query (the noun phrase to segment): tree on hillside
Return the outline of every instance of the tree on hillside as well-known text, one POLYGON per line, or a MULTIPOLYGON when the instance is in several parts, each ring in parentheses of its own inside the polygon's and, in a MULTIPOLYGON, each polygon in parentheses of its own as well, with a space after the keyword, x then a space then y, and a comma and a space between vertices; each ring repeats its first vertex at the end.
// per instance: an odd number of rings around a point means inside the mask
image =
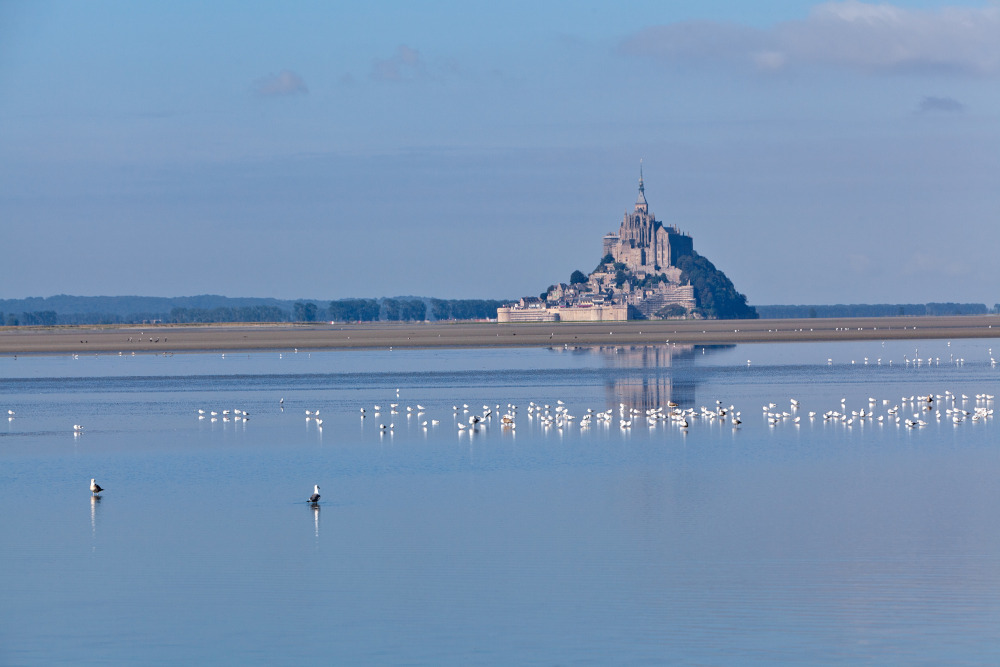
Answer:
POLYGON ((587 283, 588 278, 583 272, 579 270, 575 270, 571 275, 570 280, 570 284, 580 284, 587 283))
POLYGON ((687 309, 683 306, 676 303, 668 304, 656 312, 655 316, 662 319, 676 318, 685 317, 687 314, 687 309))
POLYGON ((746 296, 737 292, 733 284, 725 274, 719 270, 707 259, 697 253, 681 257, 678 261, 678 267, 682 269, 681 280, 689 282, 694 288, 696 298, 699 308, 706 317, 721 319, 756 319, 758 315, 755 309, 747 304, 746 296))

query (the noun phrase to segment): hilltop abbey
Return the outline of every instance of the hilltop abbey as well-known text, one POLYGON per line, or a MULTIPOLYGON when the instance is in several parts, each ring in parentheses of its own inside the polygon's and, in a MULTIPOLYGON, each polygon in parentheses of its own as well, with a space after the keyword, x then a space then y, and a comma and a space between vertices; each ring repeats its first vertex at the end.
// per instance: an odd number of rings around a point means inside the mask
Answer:
POLYGON ((611 255, 615 262, 623 263, 635 275, 641 277, 669 272, 668 270, 676 267, 677 260, 683 255, 689 255, 694 251, 691 237, 682 233, 674 226, 667 227, 650 212, 645 196, 643 180, 640 169, 639 189, 638 196, 633 213, 625 213, 618 234, 610 233, 603 238, 604 256, 611 255))
POLYGON ((626 212, 617 233, 610 233, 603 237, 603 256, 599 265, 588 277, 577 271, 569 284, 552 285, 543 297, 524 297, 519 302, 498 309, 498 322, 623 320, 635 318, 659 319, 692 316, 697 306, 694 289, 690 284, 682 283, 682 271, 677 265, 680 259, 694 254, 692 238, 673 225, 668 226, 657 220, 649 208, 645 195, 642 173, 640 168, 638 195, 633 212, 626 212))

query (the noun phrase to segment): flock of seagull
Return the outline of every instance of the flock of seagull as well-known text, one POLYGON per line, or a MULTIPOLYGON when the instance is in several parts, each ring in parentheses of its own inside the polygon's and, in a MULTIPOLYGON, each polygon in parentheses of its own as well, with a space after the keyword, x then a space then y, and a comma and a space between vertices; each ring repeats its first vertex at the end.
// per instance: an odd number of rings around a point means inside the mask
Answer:
MULTIPOLYGON (((959 424, 967 420, 977 422, 992 417, 994 394, 975 394, 975 405, 969 405, 970 396, 946 391, 942 394, 902 396, 891 408, 889 399, 869 398, 867 405, 855 410, 848 410, 846 398, 841 399, 839 409, 827 410, 820 415, 815 411, 803 411, 799 400, 791 397, 787 409, 780 409, 773 402, 763 406, 763 414, 769 426, 773 427, 786 422, 801 424, 804 417, 813 422, 819 416, 824 422, 841 423, 847 426, 866 423, 895 424, 916 428, 927 425, 929 419, 946 420, 959 424), (884 411, 879 413, 880 404, 884 411)), ((589 408, 578 417, 570 412, 563 400, 557 400, 554 404, 529 402, 526 410, 528 419, 539 424, 543 430, 567 430, 577 423, 582 431, 595 423, 607 426, 617 423, 620 429, 626 430, 644 423, 651 428, 663 423, 677 426, 683 433, 696 421, 724 423, 737 430, 743 422, 741 411, 716 399, 714 406, 683 407, 670 400, 663 406, 641 409, 621 403, 615 408, 599 411, 589 408)), ((501 411, 501 404, 484 404, 481 411, 464 404, 452 406, 455 425, 459 433, 475 433, 497 422, 503 431, 513 431, 517 426, 518 406, 508 402, 501 411)), ((380 417, 385 413, 391 416, 405 414, 408 419, 416 416, 424 431, 441 423, 438 419, 422 419, 428 410, 424 405, 406 406, 393 401, 386 409, 380 404, 360 408, 360 418, 380 417)), ((249 412, 238 409, 215 411, 198 409, 199 419, 249 421, 249 412)), ((305 419, 322 428, 323 420, 317 410, 305 410, 305 419)), ((378 430, 383 434, 395 432, 395 421, 379 422, 378 430)), ((284 411, 284 398, 279 403, 284 411)), ((77 424, 74 430, 83 430, 77 424)))
POLYGON ((247 422, 250 417, 250 412, 237 408, 236 409, 212 410, 198 409, 198 416, 199 420, 208 418, 212 422, 217 422, 221 418, 223 422, 238 421, 247 422))
MULTIPOLYGON (((956 423, 985 421, 994 415, 994 394, 981 393, 971 397, 965 394, 955 394, 949 390, 941 394, 903 396, 897 401, 869 397, 866 404, 857 409, 848 409, 846 398, 842 398, 838 409, 831 409, 821 413, 802 410, 800 401, 794 398, 788 399, 788 408, 782 409, 774 402, 763 406, 762 411, 768 425, 773 428, 783 423, 801 424, 804 418, 811 422, 820 419, 824 422, 839 423, 849 427, 868 423, 891 424, 913 428, 925 427, 930 420, 956 423)), ((726 424, 737 430, 743 422, 742 413, 733 405, 727 405, 717 399, 714 406, 682 407, 671 400, 664 406, 642 409, 621 403, 615 408, 599 411, 589 408, 579 416, 572 414, 561 399, 552 404, 529 402, 526 410, 528 420, 539 424, 543 430, 567 430, 578 424, 580 430, 585 430, 595 423, 608 426, 616 424, 624 431, 643 424, 651 428, 664 423, 675 426, 684 432, 696 421, 726 424)), ((497 422, 503 431, 516 429, 519 407, 509 402, 502 410, 500 404, 484 404, 481 411, 466 404, 452 406, 455 426, 459 433, 475 433, 497 422)), ((426 409, 423 405, 401 407, 399 403, 391 403, 387 413, 423 416, 426 409)), ((371 414, 377 417, 385 410, 377 404, 370 409, 360 408, 362 420, 371 414)), ((394 431, 395 423, 379 423, 381 433, 394 431)), ((438 420, 421 420, 420 425, 425 429, 439 424, 438 420)))
MULTIPOLYGON (((666 406, 642 410, 619 402, 618 411, 618 425, 623 430, 631 428, 635 420, 653 426, 662 422, 670 423, 686 430, 694 419, 702 418, 731 423, 735 429, 742 423, 741 414, 733 405, 723 406, 720 400, 714 408, 681 408, 676 402, 668 402, 666 406)), ((615 423, 615 408, 598 411, 588 407, 577 423, 577 416, 571 413, 562 400, 558 400, 553 404, 529 402, 526 411, 529 420, 538 422, 545 430, 552 429, 561 430, 571 428, 576 422, 583 431, 595 423, 607 426, 615 423)), ((497 421, 504 431, 513 431, 517 426, 518 406, 509 402, 505 405, 501 414, 501 404, 484 404, 481 411, 464 404, 452 406, 455 425, 459 433, 475 433, 497 421)), ((388 413, 395 416, 404 411, 407 417, 423 417, 426 409, 423 405, 407 406, 400 410, 400 403, 390 403, 388 413)), ((361 419, 366 419, 370 414, 378 418, 385 411, 381 405, 376 404, 370 409, 360 407, 361 419)), ((425 429, 439 425, 439 419, 420 420, 420 426, 425 429)), ((380 433, 393 432, 395 422, 383 423, 379 424, 380 433)))
MULTIPOLYGON (((913 428, 925 427, 931 419, 937 421, 948 420, 957 425, 966 421, 979 422, 993 417, 994 394, 975 394, 974 399, 966 395, 946 391, 940 394, 902 396, 898 402, 869 396, 867 405, 855 410, 848 410, 846 397, 841 399, 839 409, 827 410, 820 415, 815 411, 802 412, 800 400, 789 398, 788 408, 779 410, 774 401, 763 406, 762 412, 770 428, 783 423, 801 424, 804 415, 811 423, 819 416, 823 422, 839 423, 849 427, 855 424, 893 424, 913 428)), ((617 410, 617 424, 624 431, 644 423, 651 429, 662 423, 672 424, 685 433, 695 420, 730 424, 736 430, 742 423, 741 413, 733 405, 725 406, 721 400, 716 400, 714 407, 684 408, 670 400, 664 406, 642 409, 619 403, 617 410)), ((526 409, 528 421, 536 421, 544 429, 567 430, 578 422, 580 430, 587 430, 594 422, 608 427, 616 422, 614 408, 599 411, 589 408, 579 417, 571 413, 561 399, 552 404, 529 402, 526 409)), ((455 425, 459 433, 474 433, 497 421, 503 431, 513 431, 517 425, 518 406, 507 402, 501 415, 501 404, 483 404, 481 412, 464 403, 452 406, 455 425)), ((360 408, 361 420, 369 416, 380 417, 384 411, 392 416, 404 413, 408 419, 415 416, 419 419, 425 415, 427 408, 420 404, 405 406, 393 401, 385 411, 381 404, 360 408)), ((235 408, 219 410, 197 409, 198 419, 247 422, 251 414, 246 410, 235 408)), ((314 422, 322 430, 323 420, 317 410, 305 410, 305 420, 314 422)), ((307 502, 315 506, 320 500, 320 485, 316 485, 307 502)), ((424 430, 441 424, 437 419, 422 419, 419 423, 424 430)), ((381 434, 394 432, 395 422, 378 424, 381 434)), ((96 497, 104 490, 92 477, 90 487, 92 495, 96 497)), ((913 359, 905 358, 905 364, 924 364, 924 360, 915 355, 913 359)), ((73 433, 82 434, 83 426, 75 423, 73 433)), ((8 410, 9 421, 15 418, 15 410, 8 410)), ((284 412, 284 398, 280 398, 279 407, 284 412)), ((926 363, 931 364, 938 360, 927 358, 926 363)), ((997 364, 991 355, 991 366, 997 364)), ((960 364, 965 360, 950 360, 960 364)), ((397 401, 401 390, 396 389, 397 401)))
MULTIPOLYGON (((986 393, 976 394, 974 400, 965 394, 957 395, 947 390, 942 394, 934 394, 903 396, 897 402, 887 399, 868 398, 867 405, 855 410, 847 410, 846 398, 842 398, 840 409, 827 410, 820 416, 824 422, 842 423, 847 426, 869 423, 902 425, 909 428, 918 428, 926 426, 930 418, 936 421, 948 420, 957 425, 966 421, 979 422, 994 416, 993 402, 996 395, 986 393), (884 412, 880 414, 880 405, 884 412)), ((800 402, 792 398, 787 410, 777 411, 775 402, 764 405, 762 410, 770 426, 775 426, 788 420, 795 424, 801 423, 800 402)), ((807 416, 810 422, 817 417, 816 411, 808 411, 807 416)))
MULTIPOLYGON (((967 395, 946 391, 942 394, 902 396, 897 402, 869 397, 866 405, 854 411, 846 408, 847 398, 841 398, 840 409, 827 410, 820 415, 814 410, 804 413, 810 422, 819 417, 825 422, 840 423, 846 426, 869 423, 902 425, 908 428, 919 428, 927 425, 930 419, 937 421, 948 420, 957 425, 966 421, 979 422, 993 417, 995 395, 986 393, 975 394, 974 398, 967 395)), ((675 425, 685 433, 694 420, 728 422, 735 430, 742 423, 741 412, 717 399, 714 407, 684 408, 671 401, 664 406, 642 410, 619 403, 617 413, 618 426, 623 430, 631 429, 633 422, 645 423, 651 428, 663 422, 675 425)), ((472 411, 468 404, 452 405, 458 433, 473 433, 491 424, 496 416, 502 430, 516 429, 518 406, 509 402, 501 416, 499 404, 482 406, 482 412, 472 411)), ((543 429, 569 429, 577 420, 561 399, 552 404, 529 402, 526 409, 529 420, 537 420, 543 429)), ((779 411, 773 402, 762 407, 763 414, 771 428, 787 421, 799 425, 802 421, 800 400, 791 397, 787 409, 779 411)), ((608 426, 615 422, 615 408, 599 411, 588 408, 579 418, 579 429, 586 430, 594 422, 608 426)), ((247 421, 250 413, 239 409, 207 412, 199 408, 199 419, 205 419, 207 414, 215 422, 220 414, 225 422, 232 418, 247 421)), ((427 409, 422 405, 404 407, 407 416, 423 416, 427 409)), ((316 507, 320 499, 320 487, 317 483, 306 502, 316 507)), ((318 410, 305 410, 306 420, 322 424, 318 410)), ((92 478, 89 485, 92 496, 97 497, 105 490, 92 478)), ((389 415, 401 414, 399 403, 389 403, 389 415)), ((393 431, 394 423, 380 423, 379 428, 382 433, 393 431)), ((437 419, 420 421, 423 429, 440 423, 437 419)), ((372 416, 380 416, 384 408, 376 403, 372 408, 372 416)), ((360 408, 361 418, 366 419, 369 413, 367 408, 360 408)), ((75 432, 82 431, 82 426, 74 425, 75 432)), ((8 413, 12 419, 15 413, 9 409, 8 413)))

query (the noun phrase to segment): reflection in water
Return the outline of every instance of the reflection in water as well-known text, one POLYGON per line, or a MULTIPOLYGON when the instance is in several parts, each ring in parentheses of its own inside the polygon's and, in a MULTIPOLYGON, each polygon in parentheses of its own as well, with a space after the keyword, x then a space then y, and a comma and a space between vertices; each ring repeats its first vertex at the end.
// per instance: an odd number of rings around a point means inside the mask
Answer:
POLYGON ((611 404, 624 403, 628 406, 643 409, 649 409, 664 406, 672 402, 684 407, 694 406, 696 401, 696 389, 698 374, 682 371, 694 367, 696 355, 702 355, 729 348, 734 346, 673 345, 625 346, 591 348, 596 352, 603 355, 608 366, 617 369, 656 370, 650 373, 620 373, 607 384, 608 399, 611 404))
POLYGON ((91 515, 92 538, 92 552, 96 550, 96 523, 97 509, 100 504, 102 499, 99 495, 93 495, 90 497, 91 505, 91 510, 90 517, 91 515))
POLYGON ((313 512, 314 516, 314 534, 317 541, 319 537, 320 523, 320 506, 318 502, 313 502, 315 503, 311 503, 311 508, 313 512))

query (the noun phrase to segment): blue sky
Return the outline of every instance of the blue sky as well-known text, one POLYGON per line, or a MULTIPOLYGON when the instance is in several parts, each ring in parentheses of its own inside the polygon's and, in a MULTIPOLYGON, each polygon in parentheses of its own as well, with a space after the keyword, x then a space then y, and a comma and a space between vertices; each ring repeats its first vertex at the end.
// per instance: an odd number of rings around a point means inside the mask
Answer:
POLYGON ((752 303, 998 302, 1000 229, 1000 4, 993 2, 488 2, 260 3, 7 2, 0 2, 0 223, 5 251, 0 266, 0 296, 213 294, 323 299, 414 294, 450 298, 504 298, 536 293, 598 263, 603 234, 616 229, 635 199, 640 158, 650 207, 658 218, 692 234, 696 249, 725 271, 752 303))

